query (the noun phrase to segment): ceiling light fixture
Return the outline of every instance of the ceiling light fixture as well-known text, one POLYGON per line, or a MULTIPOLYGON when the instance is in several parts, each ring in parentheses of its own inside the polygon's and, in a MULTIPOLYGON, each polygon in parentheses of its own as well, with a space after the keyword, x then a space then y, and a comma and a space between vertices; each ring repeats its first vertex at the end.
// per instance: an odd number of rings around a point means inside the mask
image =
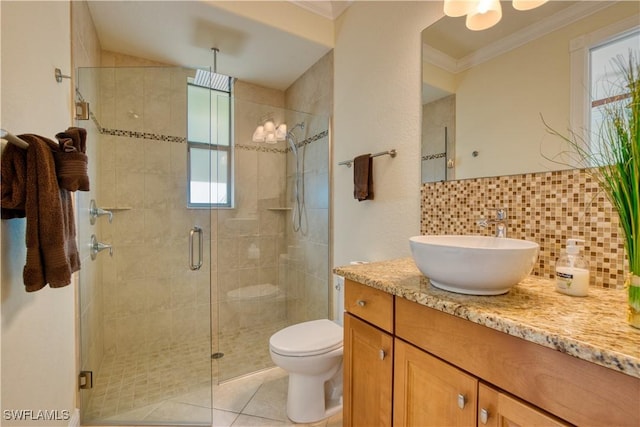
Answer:
MULTIPOLYGON (((475 31, 479 31, 487 29, 497 24, 502 19, 502 12, 501 5, 499 0, 444 0, 444 12, 447 16, 454 17, 458 17, 466 15, 466 25, 468 29, 475 31)), ((538 8, 549 0, 513 0, 513 7, 517 10, 523 11, 538 8)))
POLYGON ((252 139, 253 142, 263 142, 271 144, 275 144, 279 141, 284 141, 286 137, 287 133, 287 126, 284 122, 276 127, 274 122, 270 118, 262 124, 257 126, 253 134, 252 139))

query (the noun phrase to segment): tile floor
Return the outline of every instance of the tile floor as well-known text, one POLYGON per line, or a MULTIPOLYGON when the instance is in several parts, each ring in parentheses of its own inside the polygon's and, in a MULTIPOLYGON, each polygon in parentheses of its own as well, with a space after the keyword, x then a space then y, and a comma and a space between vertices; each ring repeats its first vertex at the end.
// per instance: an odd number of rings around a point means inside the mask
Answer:
POLYGON ((287 325, 282 321, 254 328, 239 328, 228 334, 220 334, 218 339, 219 349, 224 353, 224 357, 211 362, 211 345, 209 340, 189 341, 174 348, 144 352, 105 355, 101 365, 94 378, 94 388, 81 397, 89 402, 83 406, 83 420, 103 420, 136 410, 179 396, 183 396, 205 387, 209 388, 209 381, 202 381, 203 378, 217 378, 219 382, 223 382, 272 367, 268 344, 269 336, 287 325))
MULTIPOLYGON (((107 423, 120 426, 134 419, 146 423, 166 423, 179 418, 184 424, 197 423, 210 419, 212 413, 212 427, 261 426, 302 426, 293 423, 286 417, 287 373, 276 367, 218 385, 214 385, 213 389, 205 385, 194 391, 169 398, 164 401, 123 413, 106 419, 107 423), (213 404, 210 396, 213 391, 213 404)), ((325 420, 307 425, 315 427, 342 427, 342 413, 325 420)))

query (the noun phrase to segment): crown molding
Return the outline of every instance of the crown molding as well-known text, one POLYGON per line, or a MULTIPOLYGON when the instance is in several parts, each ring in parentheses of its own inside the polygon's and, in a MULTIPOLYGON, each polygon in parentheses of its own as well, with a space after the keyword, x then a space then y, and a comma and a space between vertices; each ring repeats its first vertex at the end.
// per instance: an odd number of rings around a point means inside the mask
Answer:
POLYGON ((447 54, 427 44, 423 44, 423 57, 425 62, 428 62, 451 73, 455 73, 459 72, 458 66, 458 62, 454 58, 447 54))
POLYGON ((325 0, 288 0, 293 4, 321 16, 331 20, 334 20, 348 8, 354 0, 327 1, 325 0))

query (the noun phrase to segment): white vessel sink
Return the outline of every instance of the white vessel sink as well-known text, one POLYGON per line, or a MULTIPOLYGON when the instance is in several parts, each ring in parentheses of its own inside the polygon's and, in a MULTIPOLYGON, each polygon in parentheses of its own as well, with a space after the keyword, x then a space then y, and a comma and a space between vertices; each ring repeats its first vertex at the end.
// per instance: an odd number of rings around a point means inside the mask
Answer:
POLYGON ((539 245, 534 242, 516 239, 479 236, 449 235, 433 235, 410 237, 410 245, 413 258, 418 268, 430 281, 433 286, 447 291, 475 295, 496 295, 508 292, 510 288, 518 283, 530 273, 538 257, 539 245))

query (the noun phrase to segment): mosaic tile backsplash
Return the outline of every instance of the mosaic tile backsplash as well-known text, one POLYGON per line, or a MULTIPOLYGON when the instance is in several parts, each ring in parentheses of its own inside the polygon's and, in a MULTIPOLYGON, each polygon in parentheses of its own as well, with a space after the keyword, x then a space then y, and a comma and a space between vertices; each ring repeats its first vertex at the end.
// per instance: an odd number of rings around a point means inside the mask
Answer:
POLYGON ((577 238, 585 240, 583 254, 590 263, 591 286, 610 288, 622 288, 628 271, 623 238, 617 214, 594 178, 586 170, 567 170, 561 171, 422 184, 421 192, 421 234, 458 234, 491 235, 495 234, 495 225, 484 229, 478 226, 477 221, 482 217, 495 218, 495 208, 505 208, 507 212, 507 237, 536 241, 540 246, 539 258, 532 275, 548 278, 554 277, 556 259, 564 248, 568 238, 577 238))

